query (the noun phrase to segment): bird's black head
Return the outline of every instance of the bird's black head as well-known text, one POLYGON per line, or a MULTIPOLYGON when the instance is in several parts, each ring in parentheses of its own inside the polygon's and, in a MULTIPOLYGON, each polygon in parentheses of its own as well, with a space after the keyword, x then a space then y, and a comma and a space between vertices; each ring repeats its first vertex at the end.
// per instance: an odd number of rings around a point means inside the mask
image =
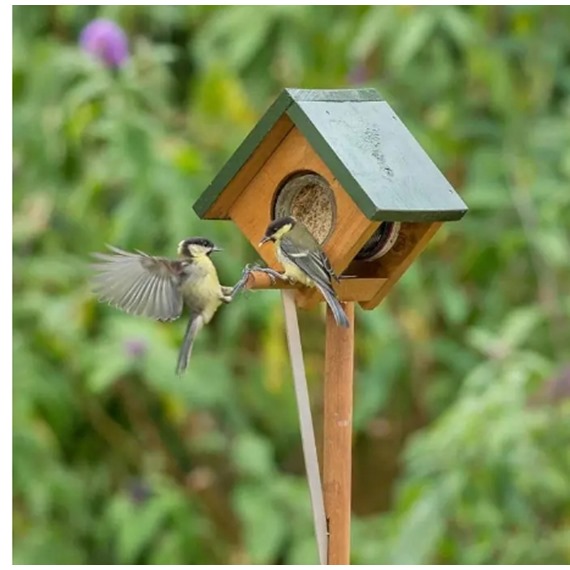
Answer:
POLYGON ((262 239, 259 245, 261 245, 269 241, 274 241, 284 235, 288 232, 294 227, 297 222, 295 218, 291 216, 286 216, 272 221, 268 226, 262 239))
POLYGON ((211 254, 212 252, 221 251, 221 249, 214 245, 213 242, 205 238, 199 237, 191 237, 180 242, 178 246, 178 254, 183 257, 188 257, 192 258, 211 254))

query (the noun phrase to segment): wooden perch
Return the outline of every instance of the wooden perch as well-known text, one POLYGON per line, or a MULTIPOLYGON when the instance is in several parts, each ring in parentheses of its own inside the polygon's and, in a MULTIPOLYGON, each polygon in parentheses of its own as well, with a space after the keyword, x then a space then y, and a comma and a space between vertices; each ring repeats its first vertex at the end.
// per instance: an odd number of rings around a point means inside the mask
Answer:
MULTIPOLYGON (((379 288, 388 279, 376 278, 371 278, 341 277, 339 283, 334 283, 335 289, 340 300, 345 301, 354 301, 358 302, 371 300, 379 288)), ((298 297, 313 293, 309 288, 287 282, 288 281, 278 279, 272 282, 270 276, 264 273, 252 270, 244 287, 250 290, 279 289, 298 289, 300 294, 298 297)), ((319 295, 320 301, 325 300, 319 295)))

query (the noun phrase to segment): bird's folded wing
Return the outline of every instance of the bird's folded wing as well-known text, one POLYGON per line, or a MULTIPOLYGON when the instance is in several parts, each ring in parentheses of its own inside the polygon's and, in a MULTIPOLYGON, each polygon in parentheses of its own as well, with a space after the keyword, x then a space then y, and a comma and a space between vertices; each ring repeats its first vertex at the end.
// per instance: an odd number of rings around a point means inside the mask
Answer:
POLYGON ((183 268, 183 262, 159 257, 153 257, 141 252, 134 254, 108 245, 112 253, 94 253, 97 262, 91 264, 96 273, 91 280, 94 292, 100 299, 130 314, 141 315, 163 321, 174 320, 180 316, 183 308, 183 299, 179 289, 179 285, 183 268))
POLYGON ((312 279, 322 285, 331 288, 331 281, 336 278, 327 255, 321 250, 308 251, 299 246, 292 240, 285 236, 281 239, 281 249, 284 255, 287 257, 312 279))

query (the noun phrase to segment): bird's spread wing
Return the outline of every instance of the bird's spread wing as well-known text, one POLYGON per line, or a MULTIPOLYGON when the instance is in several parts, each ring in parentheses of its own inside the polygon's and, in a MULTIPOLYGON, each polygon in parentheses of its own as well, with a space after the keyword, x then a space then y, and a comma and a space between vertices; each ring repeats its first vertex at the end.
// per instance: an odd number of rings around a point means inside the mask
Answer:
POLYGON ((286 234, 281 240, 281 249, 284 255, 288 258, 315 282, 332 289, 332 279, 337 279, 329 260, 325 253, 319 247, 310 252, 294 243, 286 234))
POLYGON ((180 316, 183 308, 183 299, 178 287, 183 269, 183 262, 159 257, 153 257, 141 252, 134 254, 108 245, 112 253, 94 253, 97 262, 92 264, 95 274, 92 279, 93 291, 100 299, 131 314, 141 315, 163 321, 174 320, 180 316))

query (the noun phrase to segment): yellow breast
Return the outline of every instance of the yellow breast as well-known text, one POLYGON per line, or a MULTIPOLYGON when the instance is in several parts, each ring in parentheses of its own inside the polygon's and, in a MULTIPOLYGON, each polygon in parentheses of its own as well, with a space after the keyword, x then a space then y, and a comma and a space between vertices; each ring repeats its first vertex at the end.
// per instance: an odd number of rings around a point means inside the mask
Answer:
POLYGON ((204 258, 196 258, 193 263, 188 269, 186 273, 186 278, 182 286, 182 292, 185 302, 191 310, 200 313, 205 323, 209 322, 220 305, 222 296, 221 289, 216 270, 210 260, 204 256, 204 258))
POLYGON ((301 270, 293 263, 286 258, 282 253, 279 247, 276 247, 276 254, 279 261, 283 266, 284 270, 284 275, 291 280, 299 283, 305 286, 310 287, 314 287, 314 282, 301 270))

